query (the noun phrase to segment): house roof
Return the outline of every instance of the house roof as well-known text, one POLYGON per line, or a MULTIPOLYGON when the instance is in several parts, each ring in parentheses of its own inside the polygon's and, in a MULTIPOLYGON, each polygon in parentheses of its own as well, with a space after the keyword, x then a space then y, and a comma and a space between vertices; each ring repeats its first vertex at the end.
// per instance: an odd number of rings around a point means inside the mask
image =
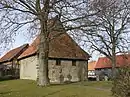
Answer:
MULTIPOLYGON (((65 32, 63 33, 50 41, 49 46, 49 58, 60 58, 75 59, 79 59, 88 60, 89 58, 88 52, 87 54, 78 44, 77 46, 77 43, 65 32)), ((29 47, 29 48, 24 51, 19 57, 19 59, 31 56, 32 55, 36 54, 38 45, 39 45, 39 35, 34 41, 29 47)), ((53 37, 59 34, 59 32, 55 32, 55 31, 51 33, 50 37, 53 37)))
POLYGON ((88 62, 88 70, 95 70, 96 62, 97 61, 90 61, 92 62, 88 62))
POLYGON ((28 46, 28 44, 25 44, 21 46, 11 50, 4 55, 4 56, 0 58, 0 63, 7 62, 11 61, 13 58, 17 58, 28 46))
MULTIPOLYGON (((116 59, 117 63, 116 61, 116 67, 121 67, 126 65, 130 65, 130 54, 126 54, 124 55, 118 55, 117 54, 116 59)), ((112 67, 112 63, 111 62, 108 58, 104 57, 100 57, 102 58, 99 58, 96 64, 95 69, 106 68, 111 68, 112 67)))

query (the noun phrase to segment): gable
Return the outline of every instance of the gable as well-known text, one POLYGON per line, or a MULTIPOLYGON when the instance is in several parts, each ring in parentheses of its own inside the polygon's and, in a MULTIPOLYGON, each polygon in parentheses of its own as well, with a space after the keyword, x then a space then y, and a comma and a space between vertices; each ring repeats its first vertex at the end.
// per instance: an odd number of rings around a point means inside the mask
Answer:
POLYGON ((12 59, 17 58, 19 57, 22 52, 23 54, 23 50, 24 52, 26 48, 27 50, 28 44, 25 44, 21 46, 11 50, 4 55, 4 56, 0 58, 0 63, 11 61, 12 59))

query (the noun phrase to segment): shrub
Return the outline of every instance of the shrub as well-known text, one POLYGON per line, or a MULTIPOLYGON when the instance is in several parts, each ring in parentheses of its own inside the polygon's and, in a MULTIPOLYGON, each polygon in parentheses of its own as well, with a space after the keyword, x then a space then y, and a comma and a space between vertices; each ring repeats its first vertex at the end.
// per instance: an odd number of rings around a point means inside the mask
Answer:
POLYGON ((126 67, 121 68, 118 70, 116 75, 113 81, 112 92, 112 94, 116 97, 130 97, 130 66, 126 66, 126 67))
POLYGON ((5 75, 7 76, 4 76, 0 77, 0 81, 8 80, 19 79, 19 76, 5 75))

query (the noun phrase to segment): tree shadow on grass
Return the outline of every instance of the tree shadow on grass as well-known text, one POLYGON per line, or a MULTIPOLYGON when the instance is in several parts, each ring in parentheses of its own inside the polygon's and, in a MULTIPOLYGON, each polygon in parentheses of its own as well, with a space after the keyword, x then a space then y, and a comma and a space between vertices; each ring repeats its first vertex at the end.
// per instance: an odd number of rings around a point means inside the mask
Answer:
POLYGON ((11 76, 13 75, 10 75, 6 76, 0 77, 0 82, 4 81, 15 80, 19 79, 19 77, 11 76))
POLYGON ((72 84, 76 84, 80 82, 73 82, 67 81, 63 83, 50 83, 52 84, 48 87, 57 86, 62 86, 72 84))
POLYGON ((4 92, 0 92, 0 95, 3 95, 12 93, 14 91, 8 91, 4 92))
POLYGON ((49 93, 46 95, 45 95, 41 97, 46 97, 60 92, 66 90, 68 88, 66 88, 56 91, 49 93))

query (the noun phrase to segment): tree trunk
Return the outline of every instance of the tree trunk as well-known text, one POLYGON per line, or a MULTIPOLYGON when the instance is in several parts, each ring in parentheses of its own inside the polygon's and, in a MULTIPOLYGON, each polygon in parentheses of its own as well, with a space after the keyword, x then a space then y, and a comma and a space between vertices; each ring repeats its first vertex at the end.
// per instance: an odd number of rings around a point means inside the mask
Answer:
POLYGON ((78 74, 79 81, 80 81, 82 85, 84 81, 88 80, 88 74, 87 76, 88 72, 88 66, 86 65, 89 65, 85 63, 87 62, 82 62, 82 64, 80 63, 78 67, 79 67, 78 74))
POLYGON ((113 44, 112 49, 112 60, 111 58, 112 66, 112 78, 113 80, 116 74, 116 53, 115 55, 116 49, 115 38, 113 38, 113 41, 112 46, 113 44))
POLYGON ((46 86, 50 84, 49 77, 48 71, 49 73, 48 66, 48 61, 49 47, 49 43, 48 38, 46 32, 47 34, 47 27, 43 24, 45 23, 41 22, 41 30, 40 37, 39 52, 39 58, 38 56, 39 64, 39 69, 38 76, 39 74, 38 78, 39 76, 38 81, 38 85, 41 86, 46 86))
POLYGON ((88 81, 88 62, 89 61, 85 62, 84 67, 85 72, 84 70, 85 77, 85 80, 88 81))
POLYGON ((79 82, 81 82, 83 78, 83 66, 84 65, 78 64, 78 76, 79 82))
MULTIPOLYGON (((115 54, 116 50, 116 45, 117 39, 116 41, 114 30, 115 32, 115 26, 112 26, 112 27, 111 31, 112 30, 111 34, 112 48, 112 58, 111 56, 112 60, 111 58, 112 66, 112 79, 114 79, 116 74, 116 52, 115 54)), ((114 23, 115 20, 113 18, 113 24, 112 25, 115 25, 115 21, 114 23)))
POLYGON ((49 76, 48 72, 49 72, 48 66, 48 62, 49 46, 49 36, 48 38, 49 34, 48 29, 48 23, 47 25, 49 13, 50 8, 49 7, 50 0, 44 0, 44 7, 42 8, 41 9, 40 2, 41 1, 37 2, 37 3, 39 7, 38 8, 39 13, 40 13, 38 17, 39 17, 41 29, 40 37, 39 52, 39 69, 38 76, 39 74, 38 78, 39 76, 38 81, 38 85, 41 86, 46 86, 50 84, 49 76))
POLYGON ((116 74, 116 56, 115 53, 112 57, 112 61, 111 59, 112 63, 112 79, 114 79, 116 74))

